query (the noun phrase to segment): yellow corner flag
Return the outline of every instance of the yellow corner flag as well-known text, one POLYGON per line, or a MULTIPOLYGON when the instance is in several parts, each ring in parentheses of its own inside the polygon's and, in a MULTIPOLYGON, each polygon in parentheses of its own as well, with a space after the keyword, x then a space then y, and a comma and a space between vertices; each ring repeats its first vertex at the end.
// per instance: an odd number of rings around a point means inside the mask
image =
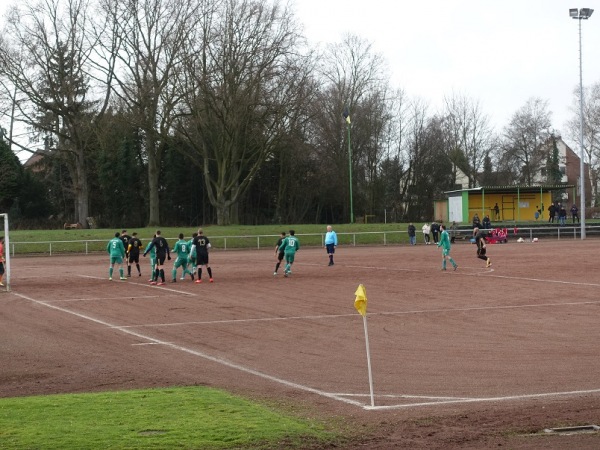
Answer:
POLYGON ((367 305, 367 301, 366 290, 363 284, 360 284, 357 289, 355 293, 356 297, 354 304, 356 309, 362 316, 366 316, 367 305))

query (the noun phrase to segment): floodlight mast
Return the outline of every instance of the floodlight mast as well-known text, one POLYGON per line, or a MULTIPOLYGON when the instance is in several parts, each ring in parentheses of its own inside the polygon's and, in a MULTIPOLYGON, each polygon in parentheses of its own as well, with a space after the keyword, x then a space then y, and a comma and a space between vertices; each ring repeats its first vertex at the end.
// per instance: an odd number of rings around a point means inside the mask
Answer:
POLYGON ((582 50, 581 27, 581 20, 586 20, 590 18, 594 10, 590 8, 570 8, 569 13, 570 17, 579 21, 579 61, 580 95, 580 225, 581 229, 580 234, 582 240, 586 238, 585 220, 586 214, 585 188, 584 137, 583 89, 582 66, 582 50))

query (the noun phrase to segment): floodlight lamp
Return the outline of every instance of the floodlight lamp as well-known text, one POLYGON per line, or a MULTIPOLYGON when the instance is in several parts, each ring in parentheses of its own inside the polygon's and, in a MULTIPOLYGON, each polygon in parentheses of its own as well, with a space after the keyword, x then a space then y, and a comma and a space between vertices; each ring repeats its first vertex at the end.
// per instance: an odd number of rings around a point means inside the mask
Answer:
POLYGON ((569 9, 569 14, 571 18, 577 19, 579 14, 578 9, 576 8, 571 8, 573 9, 569 9))
POLYGON ((580 11, 580 17, 583 19, 588 19, 592 14, 594 10, 590 8, 581 8, 580 11))

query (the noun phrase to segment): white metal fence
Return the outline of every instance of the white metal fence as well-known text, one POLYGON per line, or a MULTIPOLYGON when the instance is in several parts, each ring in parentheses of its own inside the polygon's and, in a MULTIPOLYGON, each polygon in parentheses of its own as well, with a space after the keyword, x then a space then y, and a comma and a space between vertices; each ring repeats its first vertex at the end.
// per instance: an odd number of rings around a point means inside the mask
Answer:
MULTIPOLYGON (((10 240, 10 251, 13 256, 32 254, 37 255, 51 255, 68 253, 75 254, 85 254, 105 252, 108 240, 39 241, 35 242, 15 241, 10 240)), ((408 245, 407 231, 403 230, 393 231, 351 232, 337 233, 339 245, 359 246, 378 245, 408 245)), ((549 239, 557 240, 566 239, 580 239, 580 226, 511 227, 506 227, 508 235, 508 242, 514 241, 520 237, 526 240, 536 238, 540 240, 549 239)), ((255 249, 274 249, 280 235, 216 236, 209 236, 214 250, 255 249)), ((325 233, 314 233, 312 234, 296 234, 300 240, 302 247, 312 247, 323 246, 325 233)), ((600 226, 586 226, 586 238, 600 238, 600 226)), ((468 241, 471 236, 471 229, 462 229, 455 232, 458 243, 462 240, 468 241)), ((418 230, 417 235, 417 244, 423 243, 422 233, 418 230)), ((144 246, 151 238, 142 239, 144 246)), ((175 242, 177 238, 167 238, 168 241, 175 242)))

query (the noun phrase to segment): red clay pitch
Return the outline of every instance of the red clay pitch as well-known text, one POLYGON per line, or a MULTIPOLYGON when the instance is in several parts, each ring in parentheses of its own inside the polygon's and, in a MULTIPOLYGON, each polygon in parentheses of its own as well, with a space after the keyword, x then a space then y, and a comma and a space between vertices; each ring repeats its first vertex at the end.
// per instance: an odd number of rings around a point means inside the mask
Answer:
POLYGON ((433 245, 385 247, 338 247, 334 266, 329 268, 325 249, 300 249, 290 277, 273 276, 275 257, 272 251, 214 251, 211 255, 214 283, 195 284, 189 279, 170 284, 172 261, 167 265, 165 286, 149 286, 149 261, 142 260, 142 278, 135 275, 126 281, 108 281, 108 256, 13 257, 10 293, 0 294, 0 334, 2 349, 0 397, 70 392, 85 392, 179 385, 203 385, 222 388, 241 395, 290 403, 311 416, 342 417, 365 432, 346 448, 557 448, 599 448, 600 436, 596 433, 564 435, 542 432, 547 428, 600 424, 599 337, 600 278, 595 267, 597 240, 544 240, 537 243, 510 243, 487 246, 493 265, 489 270, 476 256, 474 244, 458 243, 451 251, 460 269, 441 272, 441 251, 433 245), (354 292, 360 283, 365 284, 368 300, 367 317, 375 402, 371 407, 363 320, 354 308, 354 292))

